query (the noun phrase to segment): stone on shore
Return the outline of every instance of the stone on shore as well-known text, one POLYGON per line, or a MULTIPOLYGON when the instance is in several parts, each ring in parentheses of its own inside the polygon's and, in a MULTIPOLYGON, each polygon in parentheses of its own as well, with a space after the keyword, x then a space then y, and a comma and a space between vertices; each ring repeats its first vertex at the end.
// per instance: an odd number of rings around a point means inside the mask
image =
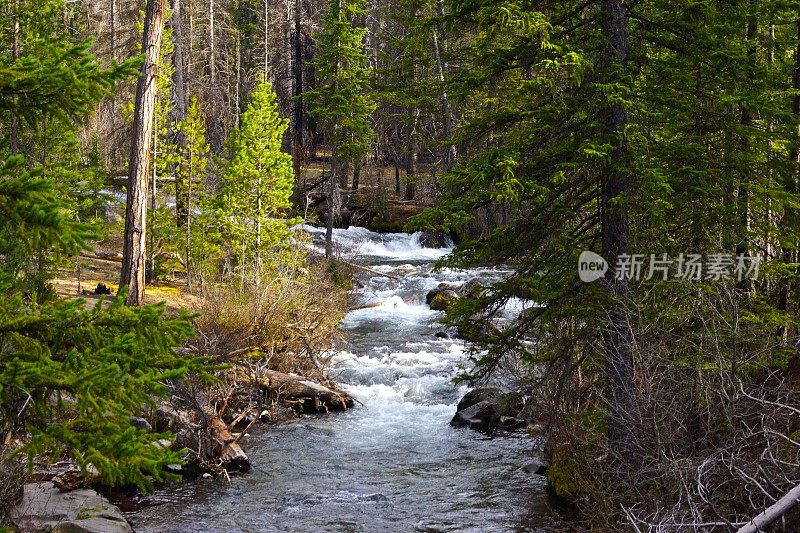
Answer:
POLYGON ((110 503, 107 499, 90 489, 80 489, 62 493, 50 482, 25 484, 22 502, 9 512, 13 525, 21 532, 88 533, 132 533, 132 529, 118 508, 110 503))

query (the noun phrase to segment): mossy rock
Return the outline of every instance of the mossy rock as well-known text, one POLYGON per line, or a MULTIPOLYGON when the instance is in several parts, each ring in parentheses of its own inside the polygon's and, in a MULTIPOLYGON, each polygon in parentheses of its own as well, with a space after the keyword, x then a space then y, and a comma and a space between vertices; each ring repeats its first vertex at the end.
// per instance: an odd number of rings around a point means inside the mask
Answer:
POLYGON ((488 320, 480 320, 480 321, 467 324, 463 324, 459 325, 457 330, 458 336, 464 340, 471 342, 478 342, 488 338, 497 336, 499 332, 498 328, 491 322, 488 320))
POLYGON ((438 311, 446 311, 453 304, 459 300, 459 296, 452 290, 444 290, 436 293, 432 298, 430 302, 430 309, 438 311))

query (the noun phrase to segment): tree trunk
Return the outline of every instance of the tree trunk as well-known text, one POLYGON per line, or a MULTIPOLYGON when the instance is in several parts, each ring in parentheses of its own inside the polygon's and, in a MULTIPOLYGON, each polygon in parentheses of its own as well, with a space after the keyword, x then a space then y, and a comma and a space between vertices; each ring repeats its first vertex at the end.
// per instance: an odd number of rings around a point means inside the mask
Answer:
MULTIPOLYGON (((19 6, 17 1, 14 6, 13 41, 11 53, 12 64, 16 62, 19 54, 19 33, 20 29, 19 22, 19 6)), ((11 117, 10 150, 11 154, 15 154, 19 153, 19 118, 15 111, 11 117)))
POLYGON ((215 0, 209 0, 209 72, 212 85, 216 82, 216 71, 215 36, 215 0))
POLYGON ((301 169, 303 130, 303 105, 301 97, 303 90, 303 54, 300 11, 302 10, 303 0, 294 0, 295 4, 294 9, 294 60, 293 67, 294 81, 293 85, 294 117, 292 148, 292 154, 295 177, 295 180, 299 178, 301 169))
MULTIPOLYGON (((625 466, 632 469, 641 464, 641 453, 637 444, 636 404, 634 382, 633 335, 624 303, 630 291, 628 278, 617 279, 613 267, 606 274, 605 285, 611 297, 608 322, 603 333, 604 347, 604 362, 603 366, 608 407, 608 436, 611 449, 625 466)), ((600 111, 604 135, 614 146, 602 183, 601 214, 602 256, 614 266, 618 257, 628 252, 628 224, 624 212, 614 201, 629 190, 630 155, 623 137, 628 114, 622 103, 617 102, 600 111)), ((625 76, 627 62, 627 25, 624 8, 620 0, 601 0, 602 32, 606 40, 604 59, 612 79, 625 76)))
MULTIPOLYGON (((176 127, 174 134, 174 141, 178 152, 183 159, 186 154, 184 123, 187 112, 187 106, 186 89, 184 81, 184 51, 185 43, 182 29, 181 14, 181 0, 171 0, 172 16, 170 20, 174 45, 173 60, 174 71, 173 76, 174 120, 176 127)), ((188 188, 185 178, 186 172, 175 172, 176 222, 178 227, 184 227, 187 223, 188 213, 187 200, 188 188)), ((182 161, 177 165, 184 165, 182 161)))
POLYGON ((156 81, 158 58, 162 41, 165 10, 164 0, 148 0, 146 7, 142 48, 146 56, 137 85, 135 101, 133 132, 128 182, 123 258, 120 287, 129 286, 126 305, 138 305, 142 303, 145 288, 146 246, 146 218, 148 186, 148 174, 152 157, 151 148, 156 90, 156 81))
POLYGON ((331 173, 328 179, 327 218, 325 245, 325 253, 327 258, 331 258, 333 253, 332 234, 333 233, 334 219, 338 212, 340 201, 337 174, 338 169, 337 152, 334 145, 332 156, 331 173))
MULTIPOLYGON (((438 80, 442 87, 442 116, 444 135, 449 144, 445 159, 445 168, 448 170, 452 169, 457 157, 457 149, 453 141, 453 116, 447 92, 444 87, 445 79, 445 67, 441 52, 440 37, 442 33, 441 27, 438 23, 432 31, 433 47, 437 72, 438 80)), ((437 15, 443 18, 444 12, 442 0, 436 0, 437 15)))
POLYGON ((354 165, 353 173, 352 190, 358 190, 360 181, 361 163, 359 162, 354 165))

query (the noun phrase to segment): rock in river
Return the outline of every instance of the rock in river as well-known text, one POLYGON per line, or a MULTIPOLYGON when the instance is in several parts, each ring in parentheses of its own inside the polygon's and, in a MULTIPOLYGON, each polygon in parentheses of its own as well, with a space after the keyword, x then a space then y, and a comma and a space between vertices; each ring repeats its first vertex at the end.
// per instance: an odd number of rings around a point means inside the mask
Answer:
POLYGON ((515 393, 505 393, 497 388, 479 388, 467 393, 458 404, 456 413, 450 423, 457 427, 466 427, 477 430, 489 432, 496 429, 513 430, 526 426, 526 421, 518 417, 522 407, 522 403, 515 393))

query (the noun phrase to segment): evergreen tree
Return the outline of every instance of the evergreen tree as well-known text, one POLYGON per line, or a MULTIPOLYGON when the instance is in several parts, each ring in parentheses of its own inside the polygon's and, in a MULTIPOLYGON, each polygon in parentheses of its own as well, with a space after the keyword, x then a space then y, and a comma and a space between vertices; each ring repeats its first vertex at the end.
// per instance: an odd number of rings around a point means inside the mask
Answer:
POLYGON ((251 101, 241 118, 241 127, 233 132, 230 141, 230 159, 227 163, 222 185, 223 207, 227 237, 230 241, 238 267, 244 279, 246 270, 252 269, 253 279, 260 280, 268 265, 268 260, 277 258, 276 264, 280 262, 280 251, 289 244, 290 228, 296 221, 287 217, 291 204, 290 200, 294 179, 291 156, 282 151, 282 138, 288 126, 288 120, 279 116, 276 98, 270 83, 262 81, 251 95, 251 101))
POLYGON ((186 185, 186 220, 183 226, 185 238, 185 265, 187 273, 187 281, 190 287, 192 283, 193 269, 196 263, 202 264, 207 253, 204 244, 210 241, 211 236, 207 234, 208 228, 198 230, 193 226, 194 209, 203 206, 203 212, 209 211, 208 191, 206 191, 206 170, 208 165, 210 148, 206 140, 204 119, 197 97, 192 97, 187 112, 186 119, 181 127, 183 132, 186 151, 177 169, 180 178, 186 185), (197 238, 192 237, 197 233, 197 238))
MULTIPOLYGON (((5 443, 16 433, 32 436, 18 452, 27 453, 31 464, 35 457, 57 458, 67 455, 85 471, 94 466, 103 481, 112 485, 134 483, 145 489, 150 486, 149 476, 158 481, 167 478, 164 466, 180 461, 181 454, 152 444, 165 435, 148 433, 131 426, 130 417, 168 392, 166 380, 180 378, 191 370, 202 371, 202 361, 178 356, 172 349, 192 334, 191 320, 185 313, 169 319, 163 317, 164 305, 130 309, 124 306, 124 292, 108 306, 100 303, 87 311, 84 300, 64 301, 38 289, 47 285, 40 282, 33 289, 28 282, 33 264, 43 265, 39 258, 73 255, 87 248, 93 229, 75 218, 74 202, 54 180, 59 174, 51 172, 56 165, 48 158, 44 167, 30 168, 22 154, 5 157, 0 166, 0 367, 0 425, 5 443)), ((6 127, 15 115, 24 127, 39 127, 59 121, 62 127, 88 114, 116 83, 135 72, 133 62, 104 69, 88 51, 90 43, 67 44, 62 34, 45 34, 16 58, 0 53, 0 118, 6 127)), ((28 14, 32 17, 52 15, 50 2, 28 14)))
POLYGON ((367 29, 353 27, 353 18, 364 13, 364 0, 331 0, 323 22, 323 29, 316 37, 315 55, 312 62, 319 87, 304 93, 304 98, 308 105, 308 113, 317 118, 327 137, 332 153, 332 170, 328 184, 328 213, 326 241, 326 254, 330 257, 332 250, 332 231, 334 219, 338 214, 340 201, 338 187, 348 187, 347 168, 360 164, 363 157, 367 154, 374 135, 370 119, 375 106, 367 92, 369 74, 363 41, 367 29))

